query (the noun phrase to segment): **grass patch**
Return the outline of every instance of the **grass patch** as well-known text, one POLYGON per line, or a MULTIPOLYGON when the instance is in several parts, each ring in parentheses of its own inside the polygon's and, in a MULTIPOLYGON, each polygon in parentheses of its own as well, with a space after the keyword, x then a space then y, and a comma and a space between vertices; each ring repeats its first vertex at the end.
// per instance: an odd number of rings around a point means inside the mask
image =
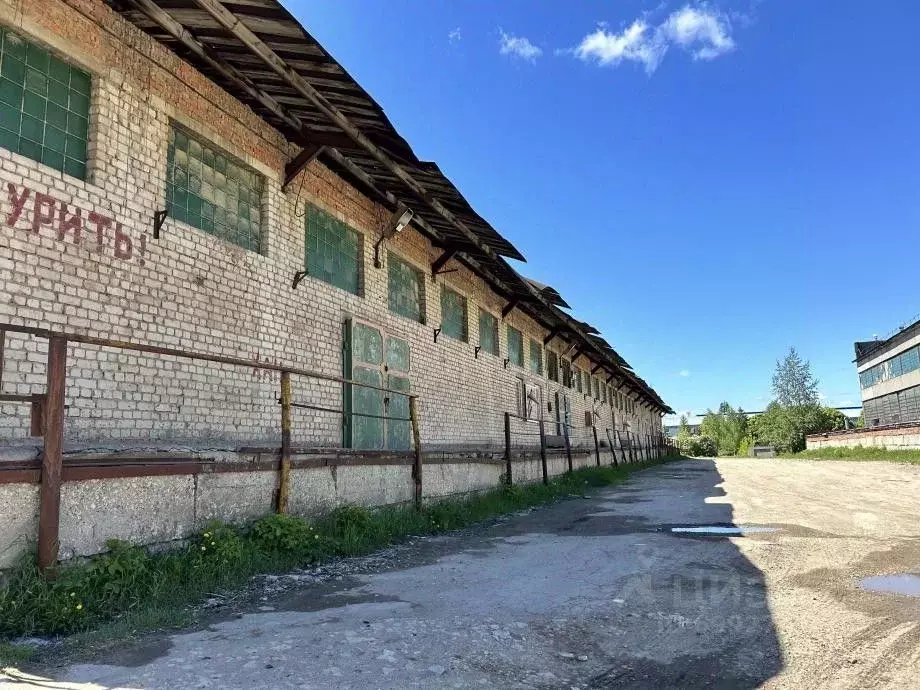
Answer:
POLYGON ((35 655, 35 648, 27 645, 14 645, 0 642, 0 669, 9 666, 21 664, 30 660, 35 655))
POLYGON ((888 450, 883 448, 873 447, 853 446, 855 447, 833 447, 807 450, 792 454, 782 454, 777 457, 797 459, 833 460, 862 461, 883 461, 912 464, 920 464, 920 450, 888 450))
MULTIPOLYGON (((432 534, 466 527, 496 515, 546 504, 573 494, 581 495, 587 487, 601 487, 620 481, 632 472, 659 463, 651 462, 618 467, 585 468, 553 479, 548 485, 503 486, 478 495, 428 504, 420 512, 407 505, 371 510, 353 506, 340 507, 313 521, 286 515, 270 515, 245 526, 236 527, 215 522, 181 548, 163 553, 148 553, 145 549, 117 540, 108 541, 109 552, 80 562, 62 565, 48 577, 37 569, 33 553, 28 555, 9 575, 0 593, 0 640, 25 635, 69 634, 74 642, 97 643, 108 637, 126 639, 139 632, 191 623, 194 617, 189 608, 212 594, 242 586, 252 575, 285 571, 337 557, 366 554, 414 535, 432 534)), ((19 646, 1 645, 0 655, 23 655, 19 646)))

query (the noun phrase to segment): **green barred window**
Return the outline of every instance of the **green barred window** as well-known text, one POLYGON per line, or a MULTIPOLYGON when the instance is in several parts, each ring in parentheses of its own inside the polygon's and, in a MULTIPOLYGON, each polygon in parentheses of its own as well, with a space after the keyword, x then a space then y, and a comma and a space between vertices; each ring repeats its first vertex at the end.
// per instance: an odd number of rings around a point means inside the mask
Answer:
POLYGON ((219 238, 255 252, 262 252, 261 226, 262 176, 213 146, 195 137, 175 125, 170 128, 166 190, 168 216, 205 231, 219 238))
POLYGON ((355 294, 359 294, 361 244, 359 234, 346 224, 313 205, 307 207, 306 220, 306 246, 305 269, 308 275, 315 277, 334 286, 355 294))
POLYGON ((42 48, 29 42, 6 28, 0 28, 0 142, 0 146, 81 179, 86 177, 88 122, 91 78, 89 74, 66 63, 42 48))
POLYGON ((596 400, 600 400, 601 396, 600 389, 600 381, 596 377, 593 381, 593 396, 596 400))
POLYGON ((507 339, 508 357, 511 364, 521 367, 524 367, 524 352, 523 335, 520 331, 508 325, 507 332, 507 339))
POLYGON ((468 342, 468 311, 466 298, 445 286, 442 286, 441 295, 441 312, 442 316, 441 327, 441 332, 448 337, 465 342, 468 342))
POLYGON ((421 272, 392 253, 388 253, 388 303, 390 311, 425 324, 424 293, 424 280, 421 272))
POLYGON ((496 356, 499 354, 499 343, 498 322, 495 316, 481 309, 480 308, 479 315, 480 346, 483 351, 496 356))
POLYGON ((574 385, 577 392, 581 393, 583 389, 582 378, 582 374, 579 368, 573 365, 573 375, 574 385))
POLYGON ((558 355, 552 351, 547 351, 546 355, 547 377, 550 381, 559 382, 558 359, 558 355))
POLYGON ((536 375, 542 376, 543 372, 543 361, 542 346, 540 342, 535 339, 530 339, 529 349, 530 371, 536 375))
POLYGON ((571 362, 565 359, 560 359, 560 372, 562 385, 569 388, 573 388, 571 362))

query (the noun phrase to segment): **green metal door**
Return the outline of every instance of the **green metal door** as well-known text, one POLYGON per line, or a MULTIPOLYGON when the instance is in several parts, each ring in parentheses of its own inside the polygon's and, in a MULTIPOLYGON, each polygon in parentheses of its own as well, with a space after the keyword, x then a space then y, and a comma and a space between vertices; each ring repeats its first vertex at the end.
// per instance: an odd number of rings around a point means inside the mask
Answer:
MULTIPOLYGON (((411 432, 408 397, 346 383, 343 388, 344 431, 343 446, 357 449, 383 449, 402 450, 411 448, 411 432)), ((410 392, 409 367, 409 350, 407 341, 387 336, 381 329, 363 322, 350 319, 346 321, 343 347, 344 377, 360 383, 406 392, 410 392)))

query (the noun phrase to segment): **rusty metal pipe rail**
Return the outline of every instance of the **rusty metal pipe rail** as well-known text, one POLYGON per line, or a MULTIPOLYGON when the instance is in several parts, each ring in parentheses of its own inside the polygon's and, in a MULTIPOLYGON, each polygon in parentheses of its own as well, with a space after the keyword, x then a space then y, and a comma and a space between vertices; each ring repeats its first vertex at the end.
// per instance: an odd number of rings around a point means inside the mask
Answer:
POLYGON ((281 373, 286 372, 294 375, 337 383, 348 384, 398 395, 408 398, 413 398, 417 395, 348 379, 343 377, 305 369, 262 361, 231 357, 144 344, 121 340, 97 337, 37 328, 0 324, 0 332, 25 334, 48 339, 54 337, 63 339, 70 343, 76 343, 164 356, 170 356, 180 358, 247 368, 253 368, 281 373))
MULTIPOLYGON (((32 403, 31 435, 44 437, 44 446, 38 478, 40 485, 38 552, 38 566, 43 569, 53 566, 58 558, 59 544, 61 481, 92 477, 100 468, 86 468, 81 472, 63 462, 63 440, 66 385, 67 345, 72 343, 251 369, 280 373, 281 441, 280 474, 277 509, 281 514, 287 510, 292 465, 291 438, 291 409, 297 404, 292 401, 291 375, 338 384, 356 386, 406 398, 409 402, 410 414, 409 419, 399 419, 411 423, 414 446, 412 457, 415 504, 420 510, 422 497, 422 457, 417 396, 405 391, 399 391, 317 371, 267 362, 92 336, 10 324, 0 324, 0 386, 2 382, 4 353, 8 332, 48 339, 46 393, 31 395, 4 394, 0 401, 32 403)), ((164 473, 188 473, 197 463, 168 463, 157 468, 164 473)), ((33 477, 35 470, 22 468, 15 471, 16 478, 33 477)), ((345 413, 329 408, 330 412, 345 413)))

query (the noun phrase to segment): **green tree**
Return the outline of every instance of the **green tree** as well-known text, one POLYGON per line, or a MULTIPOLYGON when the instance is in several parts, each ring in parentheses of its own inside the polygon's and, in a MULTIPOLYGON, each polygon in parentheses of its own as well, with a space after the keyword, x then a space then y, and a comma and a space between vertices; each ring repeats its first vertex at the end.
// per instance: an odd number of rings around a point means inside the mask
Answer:
POLYGON ((684 448, 689 442, 691 434, 689 423, 686 415, 681 415, 677 437, 677 443, 679 448, 684 448))
POLYGON ((782 406, 788 408, 818 406, 818 380, 812 375, 810 363, 800 357, 794 347, 792 347, 782 361, 777 361, 776 368, 772 381, 772 386, 776 401, 782 406))
POLYGON ((807 434, 823 431, 825 424, 837 424, 837 418, 828 415, 818 403, 818 380, 813 376, 809 362, 801 358, 795 348, 791 348, 785 357, 776 363, 776 368, 772 380, 772 386, 775 397, 758 421, 757 430, 760 437, 758 441, 768 443, 781 451, 796 452, 805 449, 805 438, 807 434))
POLYGON ((722 402, 717 413, 708 410, 701 424, 701 434, 712 438, 716 445, 719 455, 736 455, 747 432, 747 418, 740 407, 736 410, 727 402, 722 402))
POLYGON ((814 432, 836 431, 848 428, 849 424, 845 415, 839 410, 829 407, 822 408, 822 416, 820 428, 815 430, 814 432))

